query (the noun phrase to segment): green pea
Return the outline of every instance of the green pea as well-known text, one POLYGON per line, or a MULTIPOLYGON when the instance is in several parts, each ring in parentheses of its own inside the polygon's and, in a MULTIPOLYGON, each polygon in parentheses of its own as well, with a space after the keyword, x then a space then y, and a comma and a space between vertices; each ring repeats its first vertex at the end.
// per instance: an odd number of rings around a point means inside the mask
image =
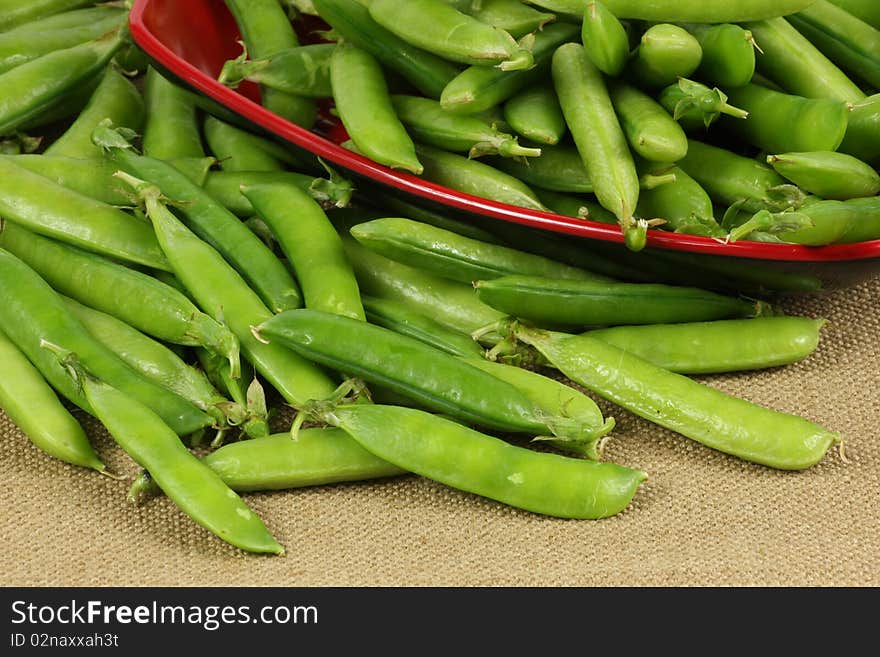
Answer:
POLYGON ((634 87, 619 82, 611 85, 608 90, 622 129, 633 151, 646 159, 659 162, 676 162, 687 154, 687 137, 682 129, 663 107, 652 98, 634 87))
POLYGON ((627 71, 629 76, 643 86, 654 88, 660 88, 674 83, 678 78, 690 76, 698 67, 702 58, 702 50, 696 38, 682 28, 671 24, 662 23, 651 26, 644 32, 629 64, 627 71))
POLYGON ((767 156, 767 162, 779 173, 806 191, 826 199, 846 200, 852 198, 874 196, 880 193, 880 175, 871 167, 855 157, 831 151, 815 151, 813 152, 794 152, 767 156))
POLYGON ((589 0, 584 9, 582 28, 582 42, 588 56, 596 67, 605 74, 611 76, 617 76, 623 71, 630 53, 629 44, 629 38, 625 28, 604 3, 596 0, 589 0))

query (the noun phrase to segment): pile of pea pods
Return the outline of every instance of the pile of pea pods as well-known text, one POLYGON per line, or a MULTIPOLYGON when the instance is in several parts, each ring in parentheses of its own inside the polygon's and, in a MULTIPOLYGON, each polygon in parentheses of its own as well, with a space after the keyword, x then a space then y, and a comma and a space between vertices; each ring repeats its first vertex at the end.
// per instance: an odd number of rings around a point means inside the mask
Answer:
MULTIPOLYGON (((631 250, 641 250, 650 227, 735 241, 742 239, 817 245, 880 239, 880 177, 874 167, 880 158, 880 20, 876 0, 743 0, 735 2, 592 0, 315 0, 290 3, 325 20, 335 41, 278 49, 281 43, 257 43, 241 57, 228 63, 219 80, 233 86, 245 79, 304 98, 331 97, 354 150, 382 164, 473 195, 523 207, 619 225, 631 250)), ((298 107, 286 117, 309 128, 314 120, 314 108, 298 107)))
MULTIPOLYGON (((142 472, 127 491, 133 501, 163 493, 197 523, 243 551, 281 554, 284 549, 239 494, 415 474, 525 510, 559 518, 600 519, 626 511, 648 474, 603 458, 603 444, 614 437, 615 420, 597 405, 597 397, 706 446, 767 467, 798 471, 818 463, 842 437, 814 422, 724 394, 693 375, 774 368, 808 358, 818 346, 824 319, 778 315, 768 301, 712 290, 649 281, 631 282, 585 265, 563 240, 502 226, 479 226, 356 189, 336 171, 203 112, 197 98, 160 75, 128 41, 126 8, 74 0, 0 1, 0 286, 5 301, 0 306, 0 407, 38 448, 67 463, 109 474, 76 415, 94 416, 142 472)), ((339 44, 301 45, 285 10, 276 0, 227 0, 249 53, 226 68, 256 65, 266 107, 306 126, 316 121, 316 99, 331 93, 356 149, 375 157, 419 134, 408 166, 446 181, 504 181, 500 168, 485 178, 477 155, 537 175, 543 157, 569 163, 579 147, 499 131, 500 119, 467 147, 470 159, 430 141, 446 129, 442 97, 459 76, 477 77, 498 96, 478 111, 495 111, 504 100, 505 123, 544 114, 555 88, 535 86, 551 66, 555 87, 581 100, 592 149, 616 141, 593 118, 612 115, 587 101, 606 81, 589 68, 612 58, 579 45, 582 20, 588 44, 666 16, 627 16, 628 2, 588 3, 584 20, 554 1, 554 16, 521 3, 333 2, 294 3, 317 11, 343 38, 339 44), (493 65, 441 58, 380 26, 382 12, 398 11, 401 24, 439 6, 476 21, 540 14, 538 32, 502 39, 493 65), (267 72, 283 57, 315 68, 300 76, 323 91, 279 88, 267 72), (386 93, 385 77, 440 99, 386 93), (399 115, 404 127, 396 133, 372 122, 399 115), (370 98, 382 101, 374 114, 357 112, 370 98), (456 75, 439 85, 439 66, 456 75)), ((642 160, 640 204, 684 180, 697 189, 714 164, 698 164, 691 179, 682 172, 693 155, 734 162, 724 175, 740 234, 778 239, 817 228, 840 200, 807 200, 857 176, 832 153, 774 154, 773 164, 798 183, 765 184, 779 174, 756 160, 685 138, 686 158, 642 160), (735 170, 744 163, 762 174, 736 183, 735 170), (769 211, 770 200, 784 198, 800 206, 769 211)), ((618 159, 591 173, 599 209, 608 201, 598 182, 624 183, 626 144, 618 139, 618 159)), ((635 99, 654 125, 659 112, 638 85, 620 81, 609 97, 635 99)), ((668 17, 687 24, 707 60, 702 8, 668 17)), ((591 208, 585 190, 547 190, 535 196, 591 208)), ((650 70, 649 61, 627 53, 624 70, 650 70)), ((533 193, 519 180, 498 186, 514 197, 533 193)), ((558 165, 584 183, 585 163, 558 165)), ((710 216, 689 216, 679 226, 707 225, 710 216)), ((735 4, 741 12, 771 5, 754 1, 735 4)), ((717 20, 747 20, 737 13, 717 20)))

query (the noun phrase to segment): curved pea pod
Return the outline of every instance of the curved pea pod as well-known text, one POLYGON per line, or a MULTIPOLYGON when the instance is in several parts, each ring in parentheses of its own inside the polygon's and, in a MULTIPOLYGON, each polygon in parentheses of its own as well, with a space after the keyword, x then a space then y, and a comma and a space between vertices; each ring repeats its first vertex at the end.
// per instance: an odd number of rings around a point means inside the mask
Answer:
POLYGON ((49 155, 81 158, 101 156, 101 150, 91 142, 91 134, 100 121, 108 118, 116 125, 136 131, 140 131, 145 117, 145 104, 140 92, 134 84, 112 67, 108 67, 101 81, 86 106, 64 133, 55 140, 45 149, 44 154, 49 155))
POLYGON ((658 218, 666 220, 663 226, 676 232, 722 237, 726 234, 714 217, 714 210, 712 200, 703 188, 690 176, 678 167, 670 167, 666 165, 655 165, 649 168, 660 167, 663 172, 675 174, 674 182, 648 190, 642 190, 637 207, 637 215, 643 218, 652 219, 658 218))
POLYGON ((482 22, 507 32, 513 37, 518 38, 541 29, 547 24, 555 20, 555 15, 539 11, 517 0, 479 0, 475 2, 470 0, 463 2, 451 2, 458 10, 471 16, 482 22))
POLYGON ((322 419, 342 429, 369 451, 401 468, 463 490, 481 495, 512 506, 551 516, 594 519, 611 516, 625 509, 632 499, 638 487, 648 476, 643 472, 611 463, 601 463, 534 451, 505 442, 430 413, 401 407, 357 404, 339 407, 322 415, 322 419))
POLYGON ((474 196, 537 210, 546 210, 533 190, 520 180, 485 163, 418 143, 416 150, 419 160, 424 166, 423 177, 427 180, 474 196))
POLYGON ((20 0, 1 0, 0 5, 0 32, 9 30, 54 14, 70 11, 91 4, 90 0, 31 0, 27 2, 20 2, 20 0))
POLYGON ((557 49, 552 58, 552 78, 568 126, 594 187, 594 191, 601 205, 615 214, 621 227, 627 246, 633 250, 643 249, 647 226, 633 218, 639 192, 639 181, 628 145, 615 113, 602 75, 589 60, 581 44, 565 44, 557 49))
POLYGON ((697 68, 701 62, 702 52, 699 42, 695 37, 681 27, 665 23, 650 26, 644 33, 627 67, 627 75, 641 86, 652 88, 660 88, 674 83, 678 78, 690 76, 697 68))
POLYGON ((788 18, 789 22, 821 51, 840 67, 875 88, 880 87, 880 30, 872 26, 845 10, 826 0, 817 0, 809 6, 788 18))
POLYGON ((519 338, 537 349, 569 378, 604 398, 648 420, 712 448, 753 462, 784 470, 798 470, 808 468, 821 460, 832 445, 840 441, 840 436, 804 418, 780 412, 734 397, 682 375, 665 370, 625 351, 584 334, 573 336, 519 326, 515 332, 519 338))
POLYGON ((529 70, 506 71, 497 68, 484 66, 471 66, 449 80, 442 90, 440 101, 443 109, 454 113, 473 114, 490 109, 503 102, 522 89, 545 78, 550 67, 552 54, 563 43, 576 40, 579 34, 579 26, 563 23, 552 23, 535 34, 532 50, 535 66, 529 70))
POLYGON ((310 98, 324 98, 332 96, 332 88, 330 78, 330 60, 335 44, 321 43, 294 47, 274 53, 271 57, 260 59, 248 59, 247 49, 238 58, 225 62, 218 77, 220 83, 235 89, 241 82, 246 80, 288 93, 310 98))
MULTIPOLYGON (((273 0, 225 0, 226 5, 234 17, 249 52, 257 59, 266 58, 280 51, 298 46, 299 40, 282 6, 273 0)), ((264 107, 298 125, 309 128, 314 124, 317 111, 316 103, 311 99, 265 87, 261 91, 261 100, 264 107)))
POLYGON ((129 262, 167 271, 169 266, 149 226, 116 208, 59 185, 44 177, 19 166, 11 158, 0 158, 0 216, 40 234, 104 255, 129 262))
POLYGON ((729 101, 749 113, 744 120, 724 120, 724 127, 752 145, 769 152, 835 151, 843 140, 847 127, 849 110, 844 102, 829 99, 807 98, 778 92, 755 84, 749 84, 742 87, 729 89, 729 101))
POLYGON ((615 216, 596 202, 594 198, 586 195, 569 194, 539 189, 537 192, 542 202, 546 205, 555 213, 571 217, 611 224, 616 224, 617 220, 615 216))
POLYGON ((610 98, 620 122, 621 127, 633 151, 642 157, 655 162, 676 162, 686 155, 688 146, 685 132, 668 112, 652 98, 634 87, 617 81, 609 86, 610 98))
POLYGON ((748 111, 728 104, 728 95, 717 88, 710 88, 700 83, 681 77, 677 82, 666 87, 660 92, 658 99, 661 105, 688 131, 702 130, 707 128, 721 116, 725 115, 739 119, 744 119, 748 117, 748 111))
POLYGON ((381 164, 419 174, 423 173, 423 166, 415 152, 413 143, 394 111, 383 75, 378 63, 368 52, 345 43, 337 45, 331 59, 331 74, 336 110, 352 141, 363 154, 381 164))
POLYGON ((837 151, 855 156, 864 161, 874 162, 880 159, 880 94, 875 94, 861 102, 850 106, 849 120, 844 138, 837 151))
POLYGON ((854 206, 842 201, 826 200, 807 204, 795 211, 772 213, 766 210, 757 213, 745 222, 730 229, 729 239, 733 242, 748 236, 755 232, 772 234, 780 241, 815 246, 831 244, 839 241, 856 219, 857 214, 854 206))
POLYGON ((791 316, 775 316, 749 319, 736 319, 689 323, 610 327, 589 331, 589 337, 605 342, 669 371, 685 374, 704 374, 751 370, 787 365, 805 359, 817 349, 825 320, 791 316))
POLYGON ((783 16, 799 11, 810 4, 814 0, 725 0, 721 2, 693 2, 693 0, 670 0, 647 2, 643 0, 604 0, 609 9, 619 18, 627 18, 658 22, 735 23, 783 16))
POLYGON ((22 352, 0 330, 0 359, 3 363, 4 376, 0 378, 0 407, 32 443, 48 454, 70 464, 88 467, 102 472, 107 469, 95 453, 82 427, 60 401, 48 383, 22 352))
POLYGON ((203 187, 213 198, 239 217, 251 217, 254 213, 253 205, 241 192, 242 186, 273 184, 283 184, 294 185, 311 196, 315 201, 325 206, 344 207, 348 204, 354 191, 352 183, 331 171, 328 178, 314 177, 310 175, 287 171, 211 171, 206 176, 203 187))
POLYGON ((505 122, 518 134, 539 144, 556 145, 568 131, 555 91, 550 84, 541 84, 525 89, 508 99, 503 108, 505 122))
POLYGON ((173 431, 149 408, 127 394, 96 378, 79 363, 75 354, 57 355, 72 383, 80 388, 98 418, 114 439, 133 460, 148 470, 158 485, 175 504, 196 522, 227 542, 247 551, 281 554, 284 550, 271 535, 259 517, 209 468, 188 450, 173 431))
POLYGON ((174 393, 140 376, 109 349, 93 337, 67 308, 59 295, 32 269, 21 260, 0 247, 0 282, 4 291, 4 302, 0 308, 0 329, 26 356, 56 390, 70 401, 89 413, 94 411, 82 394, 69 379, 53 355, 40 345, 43 340, 56 343, 62 342, 75 347, 81 358, 108 380, 149 406, 179 435, 187 435, 212 425, 211 417, 174 393))
POLYGON ((880 175, 871 167, 855 157, 831 151, 816 151, 814 152, 794 152, 767 156, 767 162, 779 173, 806 191, 826 199, 846 200, 852 198, 873 196, 880 193, 880 175))
POLYGON ((596 67, 605 74, 611 76, 617 76, 623 71, 630 53, 629 38, 625 28, 604 3, 596 0, 590 0, 584 8, 582 27, 582 42, 588 56, 596 67))
POLYGON ((82 86, 100 72, 122 45, 123 39, 120 30, 115 30, 98 39, 64 49, 54 51, 0 74, 0 86, 4 93, 0 99, 0 135, 9 134, 20 128, 24 129, 26 124, 51 108, 58 99, 82 86), (35 79, 41 84, 34 84, 35 79))
POLYGON ((393 260, 419 268, 439 276, 466 283, 481 279, 493 278, 515 273, 527 273, 549 277, 579 280, 595 280, 602 278, 592 273, 539 256, 501 245, 482 242, 456 234, 450 231, 405 218, 389 217, 361 223, 351 228, 350 233, 361 244, 393 260))
POLYGON ((653 284, 559 280, 534 276, 507 276, 489 280, 481 280, 474 283, 479 298, 489 305, 509 315, 551 325, 586 326, 687 322, 740 317, 752 317, 769 313, 769 306, 763 303, 722 295, 696 288, 653 284))
POLYGON ((369 9, 371 17, 378 23, 407 42, 449 60, 470 65, 498 66, 502 70, 526 70, 535 64, 529 49, 518 44, 510 34, 459 11, 441 0, 370 0, 369 9))
POLYGON ((560 145, 542 147, 540 156, 533 158, 526 162, 517 159, 503 160, 496 157, 489 160, 493 165, 529 185, 542 189, 560 192, 593 193, 594 186, 581 155, 573 145, 565 143, 560 145))
POLYGON ((804 36, 784 18, 777 18, 747 23, 742 26, 752 32, 759 50, 757 57, 757 70, 789 93, 810 98, 821 98, 842 101, 846 103, 857 103, 865 99, 865 93, 804 36))
POLYGON ((315 164, 296 157, 293 151, 267 139, 241 129, 211 116, 206 116, 202 126, 208 147, 224 171, 283 171, 286 165, 301 171, 317 171, 321 168, 315 164))
POLYGON ((830 0, 833 4, 838 6, 876 28, 880 30, 880 6, 872 0, 830 0))
POLYGON ((855 213, 852 221, 838 241, 842 243, 850 243, 880 239, 880 197, 875 196, 871 197, 851 199, 844 201, 855 213))
POLYGON ((197 120, 197 110, 194 96, 188 91, 170 81, 152 67, 147 71, 144 86, 144 97, 146 105, 146 115, 143 131, 143 152, 148 156, 160 159, 170 159, 184 157, 205 157, 197 120))
POLYGON ((439 102, 428 98, 394 94, 391 98, 394 109, 398 117, 415 140, 446 150, 465 153, 472 158, 497 153, 505 157, 533 157, 541 154, 540 149, 522 147, 515 136, 506 133, 478 117, 452 114, 443 110, 439 102))
POLYGON ((124 20, 126 13, 124 8, 105 3, 97 6, 80 8, 64 9, 57 13, 51 13, 35 17, 9 29, 0 29, 7 36, 34 35, 42 32, 83 27, 108 18, 112 16, 117 16, 124 20))
POLYGON ((746 212, 757 212, 764 209, 778 211, 801 206, 806 195, 795 186, 787 184, 786 180, 767 165, 756 160, 738 155, 728 150, 693 140, 689 140, 688 154, 676 164, 700 184, 716 203, 730 205, 737 204, 746 212))
POLYGON ((356 0, 314 0, 313 4, 322 18, 349 42, 368 51, 384 65, 400 74, 422 93, 431 98, 439 98, 444 88, 460 71, 455 65, 436 55, 414 46, 378 24, 371 16, 368 7, 356 0))
POLYGON ((726 23, 716 25, 696 24, 688 24, 685 28, 698 39, 702 50, 702 58, 696 73, 696 77, 722 87, 737 87, 749 83, 754 75, 756 64, 755 41, 751 32, 738 25, 726 23))

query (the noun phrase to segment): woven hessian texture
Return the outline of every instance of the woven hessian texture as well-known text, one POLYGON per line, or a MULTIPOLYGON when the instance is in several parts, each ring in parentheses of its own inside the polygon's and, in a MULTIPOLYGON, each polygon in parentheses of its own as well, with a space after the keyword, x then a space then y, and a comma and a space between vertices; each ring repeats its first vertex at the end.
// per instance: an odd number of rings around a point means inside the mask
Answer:
POLYGON ((787 313, 828 318, 818 350, 803 363, 767 371, 702 378, 710 385, 780 410, 799 414, 846 435, 846 464, 835 448, 816 466, 805 473, 781 473, 718 453, 603 404, 619 421, 605 452, 608 459, 647 470, 650 476, 626 511, 603 521, 557 520, 522 512, 415 476, 245 496, 288 552, 282 557, 253 556, 234 549, 198 527, 163 497, 136 508, 126 501, 126 491, 137 468, 91 420, 85 423, 101 456, 114 471, 130 476, 123 482, 57 462, 32 446, 4 415, 0 414, 0 477, 2 481, 2 585, 144 586, 149 585, 412 586, 711 586, 857 586, 880 584, 880 278, 851 290, 784 303, 787 313))

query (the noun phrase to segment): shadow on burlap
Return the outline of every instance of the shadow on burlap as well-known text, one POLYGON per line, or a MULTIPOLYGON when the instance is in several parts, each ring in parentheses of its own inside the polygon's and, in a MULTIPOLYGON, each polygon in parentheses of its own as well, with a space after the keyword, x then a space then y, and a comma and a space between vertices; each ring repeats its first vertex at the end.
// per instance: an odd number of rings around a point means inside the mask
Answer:
POLYGON ((784 303, 787 313, 829 318, 819 349, 802 363, 766 371, 702 378, 713 386, 779 410, 800 414, 846 435, 846 464, 834 448, 819 465, 802 474, 777 472, 721 454, 603 404, 619 420, 605 458, 647 470, 650 476, 626 511, 603 521, 558 520, 519 511, 415 476, 245 496, 288 552, 282 557, 252 556, 234 549, 204 531, 162 497, 137 508, 126 502, 126 490, 137 469, 92 421, 85 422, 101 456, 114 471, 129 475, 129 481, 117 481, 55 461, 40 452, 0 413, 0 471, 4 517, 0 533, 5 565, 0 580, 1 585, 146 586, 263 586, 448 586, 791 585, 880 586, 880 332, 880 283, 880 279, 848 291, 784 303))

